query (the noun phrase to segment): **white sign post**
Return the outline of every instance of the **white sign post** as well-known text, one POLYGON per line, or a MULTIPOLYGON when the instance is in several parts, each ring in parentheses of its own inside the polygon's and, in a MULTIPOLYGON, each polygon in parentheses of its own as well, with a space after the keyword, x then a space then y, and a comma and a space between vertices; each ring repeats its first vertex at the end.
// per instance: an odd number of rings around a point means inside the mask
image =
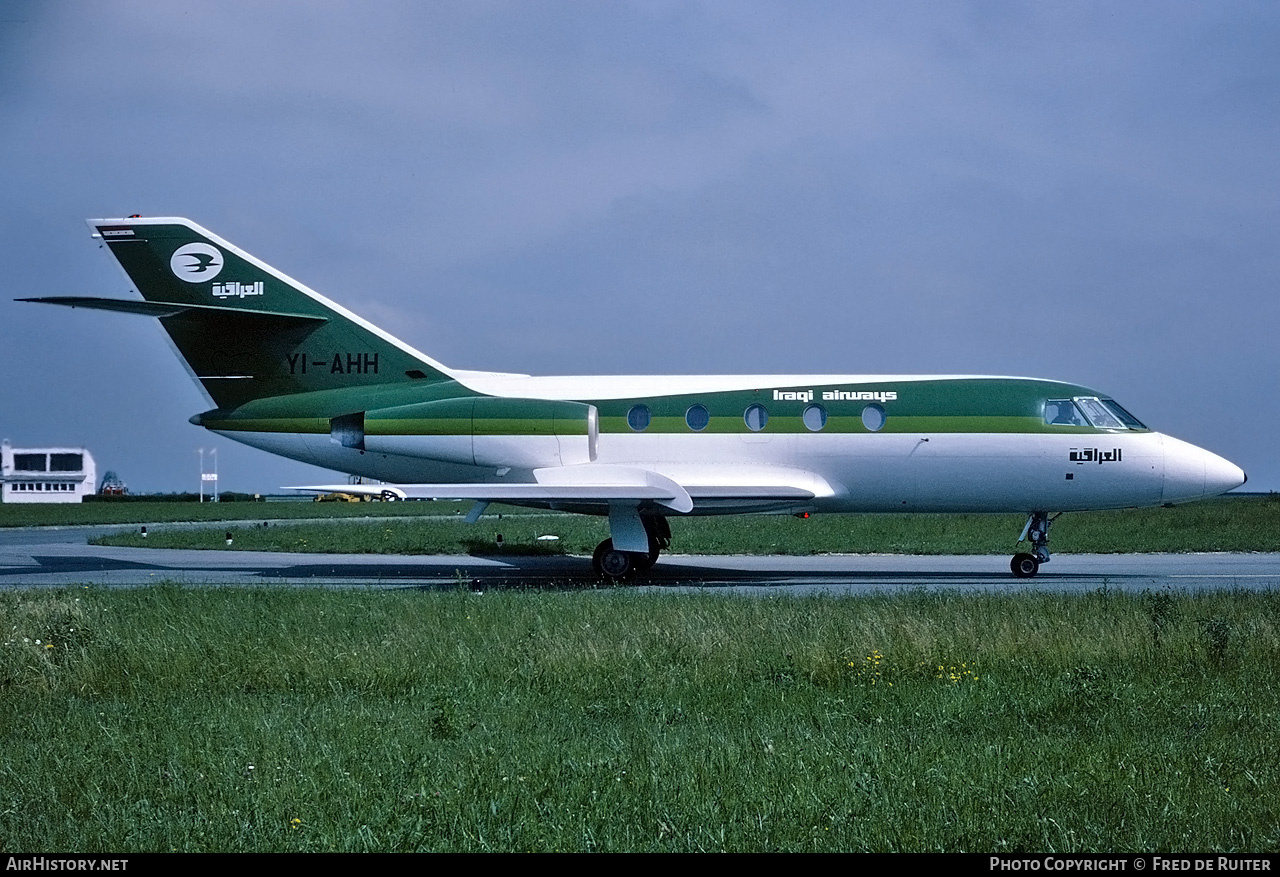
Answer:
POLYGON ((217 466, 217 448, 210 449, 210 453, 213 459, 214 472, 205 472, 204 467, 204 456, 206 448, 198 448, 200 463, 199 503, 204 501, 204 487, 206 482, 212 483, 212 501, 217 502, 218 498, 217 481, 218 481, 217 466))

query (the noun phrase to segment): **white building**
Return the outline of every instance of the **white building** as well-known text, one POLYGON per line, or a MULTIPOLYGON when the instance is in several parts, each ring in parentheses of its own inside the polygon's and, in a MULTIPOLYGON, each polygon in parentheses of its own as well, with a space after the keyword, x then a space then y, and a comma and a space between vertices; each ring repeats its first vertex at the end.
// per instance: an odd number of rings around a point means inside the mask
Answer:
POLYGON ((7 439, 0 443, 0 499, 6 503, 41 502, 81 502, 83 497, 95 493, 96 475, 95 462, 86 448, 13 448, 7 439))

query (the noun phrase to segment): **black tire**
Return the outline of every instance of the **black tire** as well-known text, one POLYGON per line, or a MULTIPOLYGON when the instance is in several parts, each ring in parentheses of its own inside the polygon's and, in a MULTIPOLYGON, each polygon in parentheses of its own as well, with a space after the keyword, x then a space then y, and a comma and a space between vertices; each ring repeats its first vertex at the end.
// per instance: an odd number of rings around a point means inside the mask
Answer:
POLYGON ((636 573, 644 573, 651 569, 658 559, 662 551, 656 538, 650 535, 649 544, 649 550, 647 554, 634 553, 631 555, 633 568, 636 573))
POLYGON ((597 574, 602 577, 617 581, 626 578, 635 568, 634 560, 636 556, 630 553, 615 550, 611 539, 606 539, 598 545, 593 554, 593 565, 597 574))
POLYGON ((1010 565, 1011 570, 1015 577, 1022 578, 1030 578, 1036 575, 1040 564, 1039 560, 1033 555, 1029 553, 1018 553, 1012 559, 1010 565))

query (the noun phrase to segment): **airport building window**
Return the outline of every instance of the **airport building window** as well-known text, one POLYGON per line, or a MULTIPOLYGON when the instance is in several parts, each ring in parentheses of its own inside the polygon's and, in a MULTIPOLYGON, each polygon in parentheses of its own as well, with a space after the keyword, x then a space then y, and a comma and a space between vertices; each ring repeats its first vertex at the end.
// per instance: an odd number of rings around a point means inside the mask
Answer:
POLYGON ((50 462, 49 471, 58 472, 80 472, 83 468, 83 455, 78 453, 52 453, 50 456, 50 462))
POLYGON ((861 417, 864 427, 868 430, 874 432, 879 431, 884 425, 886 421, 886 413, 884 408, 878 404, 872 404, 867 406, 863 409, 861 417))
POLYGON ((627 414, 627 422, 630 428, 635 431, 644 431, 650 425, 651 419, 650 409, 644 405, 635 405, 630 408, 627 414))
POLYGON ((690 429, 694 431, 700 431, 706 428, 709 423, 709 413, 707 408, 699 403, 690 407, 686 413, 686 422, 690 429))
POLYGON ((44 454, 14 454, 14 468, 16 471, 37 472, 42 472, 47 471, 47 456, 44 454))
POLYGON ((753 431, 762 431, 768 422, 768 414, 767 409, 762 405, 758 404, 754 404, 747 408, 744 416, 744 420, 748 428, 753 431))
POLYGON ((827 420, 827 413, 824 407, 816 404, 812 404, 805 408, 802 415, 802 419, 806 427, 812 431, 820 431, 825 427, 827 420))

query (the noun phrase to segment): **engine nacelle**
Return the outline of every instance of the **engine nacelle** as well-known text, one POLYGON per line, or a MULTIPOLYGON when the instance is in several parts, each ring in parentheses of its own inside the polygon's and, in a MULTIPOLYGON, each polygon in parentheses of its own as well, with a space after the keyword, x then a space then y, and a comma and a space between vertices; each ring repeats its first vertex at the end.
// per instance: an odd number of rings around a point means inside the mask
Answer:
POLYGON ((595 458, 598 438, 598 416, 595 406, 569 401, 476 396, 435 401, 368 411, 331 419, 331 436, 336 443, 373 452, 400 455, 486 467, 528 469, 592 462, 595 458))

